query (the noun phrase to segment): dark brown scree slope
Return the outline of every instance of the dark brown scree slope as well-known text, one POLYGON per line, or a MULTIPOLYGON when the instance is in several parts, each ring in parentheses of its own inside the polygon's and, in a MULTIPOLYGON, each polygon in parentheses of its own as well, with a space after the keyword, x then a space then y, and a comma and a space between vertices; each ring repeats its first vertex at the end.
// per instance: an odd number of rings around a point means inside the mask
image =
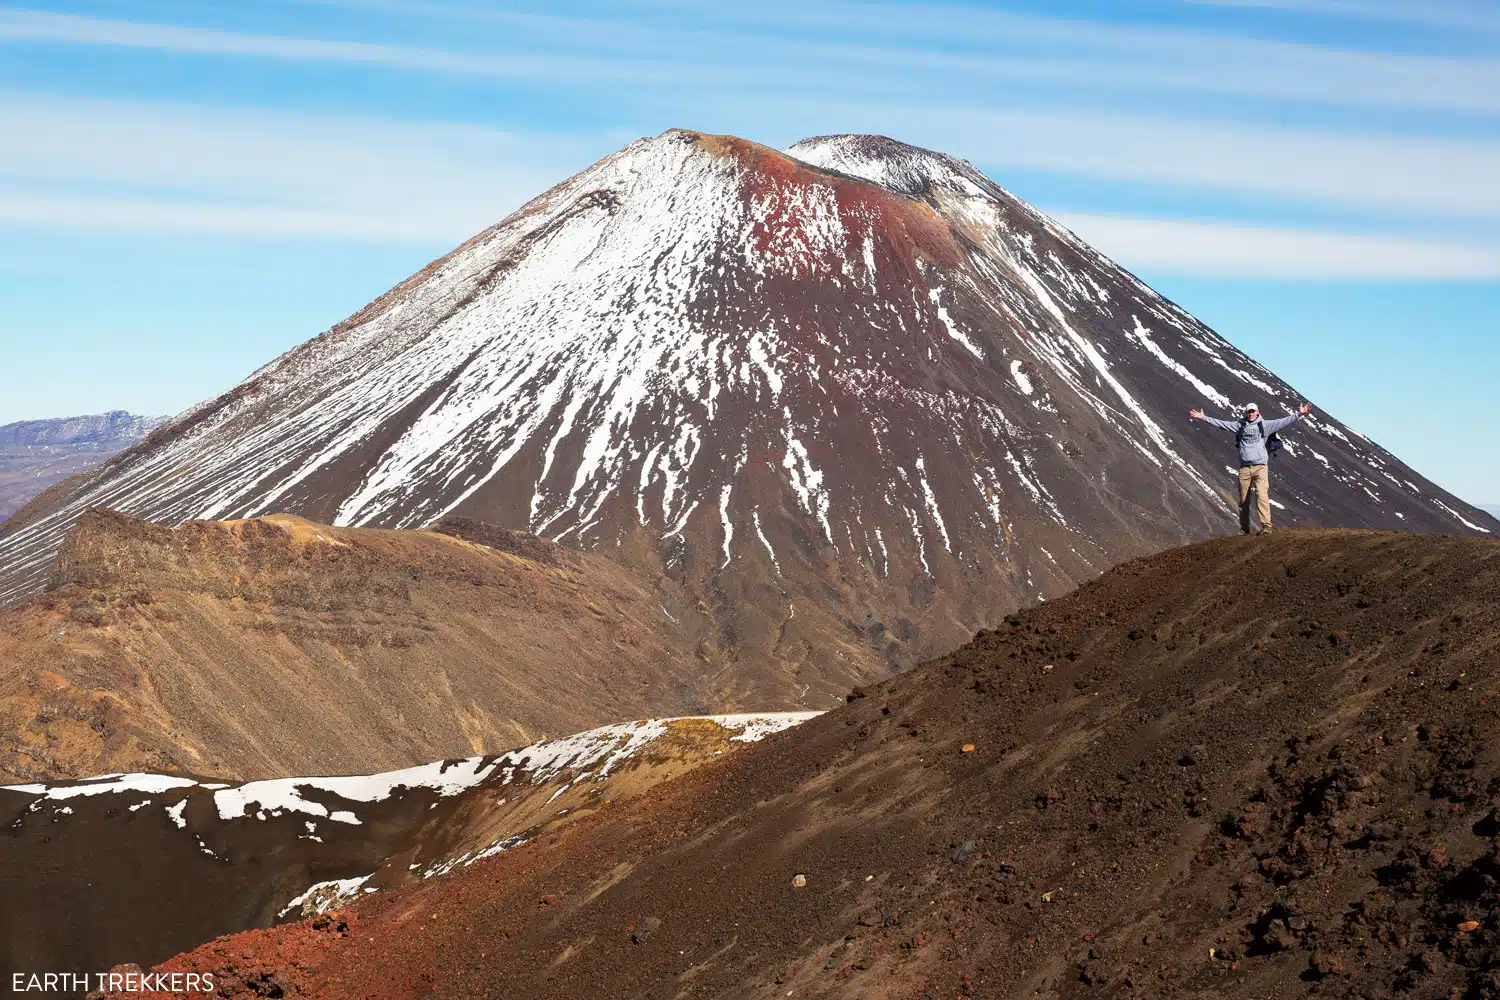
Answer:
POLYGON ((547 835, 548 831, 618 805, 669 777, 742 749, 765 732, 800 721, 800 717, 742 717, 629 721, 507 752, 351 779, 310 777, 235 785, 159 775, 126 775, 72 784, 0 788, 0 996, 18 972, 106 970, 118 963, 154 964, 214 936, 316 915, 363 896, 437 875, 547 835))
POLYGON ((598 998, 737 997, 1499 997, 1500 985, 1500 545, 1468 540, 1350 532, 1291 532, 1268 539, 1230 538, 1119 566, 1066 598, 1019 614, 956 653, 852 696, 847 707, 657 789, 634 804, 450 877, 364 901, 353 914, 215 941, 165 966, 217 972, 225 996, 598 998))

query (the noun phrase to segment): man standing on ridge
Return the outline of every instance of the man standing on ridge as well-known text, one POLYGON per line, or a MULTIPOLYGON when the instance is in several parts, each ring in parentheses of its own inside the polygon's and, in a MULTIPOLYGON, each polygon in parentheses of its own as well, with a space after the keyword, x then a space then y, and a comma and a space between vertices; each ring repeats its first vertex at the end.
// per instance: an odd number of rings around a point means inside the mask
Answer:
POLYGON ((1270 450, 1279 450, 1279 442, 1271 443, 1272 436, 1306 416, 1312 409, 1310 404, 1303 402, 1296 413, 1274 420, 1262 420, 1257 404, 1247 404, 1239 421, 1227 421, 1207 416, 1202 409, 1189 410, 1191 418, 1235 433, 1239 456, 1240 516, 1242 533, 1251 534, 1249 496, 1252 486, 1256 493, 1261 535, 1272 531, 1268 465, 1270 450))

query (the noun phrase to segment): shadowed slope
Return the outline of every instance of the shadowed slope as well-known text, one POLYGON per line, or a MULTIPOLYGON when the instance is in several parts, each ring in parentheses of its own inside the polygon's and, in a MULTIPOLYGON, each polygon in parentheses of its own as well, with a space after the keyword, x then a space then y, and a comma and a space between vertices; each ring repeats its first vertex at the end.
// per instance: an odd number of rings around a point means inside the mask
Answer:
POLYGON ((103 970, 119 963, 151 964, 210 935, 310 916, 394 887, 443 875, 531 840, 544 839, 559 827, 635 797, 653 785, 806 719, 805 714, 635 720, 495 755, 432 763, 391 773, 334 777, 305 777, 236 784, 157 774, 110 775, 84 782, 0 787, 0 820, 5 848, 0 860, 0 980, 11 985, 11 973, 50 969, 103 970))
POLYGON ((344 926, 296 926, 227 939, 166 963, 173 969, 223 968, 229 996, 244 996, 243 975, 258 969, 289 996, 468 997, 967 997, 1492 996, 1500 956, 1496 791, 1500 786, 1500 545, 1467 540, 1352 532, 1291 532, 1191 546, 1115 568, 1070 596, 1023 613, 954 654, 852 696, 849 706, 657 789, 633 805, 436 882, 365 900, 344 926))

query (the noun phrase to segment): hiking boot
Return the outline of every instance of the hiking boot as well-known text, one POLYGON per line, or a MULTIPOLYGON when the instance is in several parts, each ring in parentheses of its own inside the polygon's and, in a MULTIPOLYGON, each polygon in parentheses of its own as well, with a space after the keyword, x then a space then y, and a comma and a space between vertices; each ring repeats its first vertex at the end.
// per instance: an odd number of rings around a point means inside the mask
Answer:
POLYGON ((1259 530, 1258 535, 1266 535, 1272 533, 1273 528, 1269 525, 1262 525, 1259 530))

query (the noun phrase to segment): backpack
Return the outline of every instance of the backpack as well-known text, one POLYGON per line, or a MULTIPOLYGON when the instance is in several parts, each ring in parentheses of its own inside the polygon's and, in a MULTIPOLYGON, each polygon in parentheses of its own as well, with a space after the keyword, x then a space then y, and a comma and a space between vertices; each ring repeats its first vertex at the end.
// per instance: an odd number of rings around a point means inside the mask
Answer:
MULTIPOLYGON (((1283 450, 1284 444, 1277 433, 1272 433, 1265 441, 1268 455, 1274 456, 1283 450)), ((1249 426, 1249 422, 1242 419, 1236 433, 1236 447, 1242 445, 1245 429, 1249 426)), ((1256 424, 1260 427, 1264 436, 1263 420, 1256 420, 1256 424)))

